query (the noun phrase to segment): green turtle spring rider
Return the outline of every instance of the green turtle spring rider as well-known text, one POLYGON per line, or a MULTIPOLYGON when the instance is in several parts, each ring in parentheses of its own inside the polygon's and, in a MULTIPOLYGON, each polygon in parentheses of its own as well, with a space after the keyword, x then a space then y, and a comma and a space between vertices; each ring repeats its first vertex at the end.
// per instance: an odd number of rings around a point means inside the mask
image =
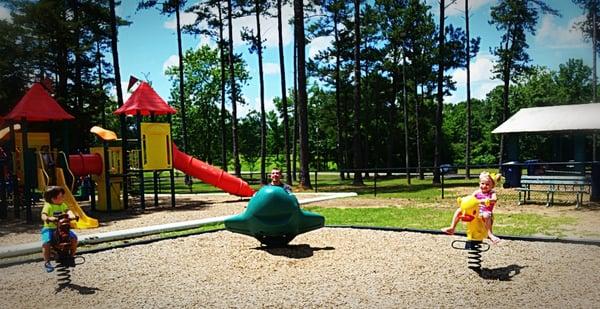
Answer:
POLYGON ((243 234, 254 237, 264 245, 270 247, 274 247, 285 246, 298 235, 310 231, 323 227, 325 220, 323 216, 304 210, 300 209, 298 201, 294 195, 288 193, 282 188, 275 186, 264 186, 250 200, 244 212, 229 218, 224 221, 226 229, 232 232, 243 234))

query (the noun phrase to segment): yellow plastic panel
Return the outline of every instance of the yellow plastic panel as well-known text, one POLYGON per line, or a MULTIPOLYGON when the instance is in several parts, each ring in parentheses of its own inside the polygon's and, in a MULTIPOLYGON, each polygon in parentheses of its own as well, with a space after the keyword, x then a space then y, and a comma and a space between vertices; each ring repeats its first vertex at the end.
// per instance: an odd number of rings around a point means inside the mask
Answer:
MULTIPOLYGON (((50 146, 50 132, 30 132, 27 134, 28 146, 30 148, 34 148, 38 150, 44 145, 50 146)), ((16 146, 22 149, 23 143, 23 134, 19 132, 15 135, 16 141, 16 146)))
POLYGON ((141 134, 142 166, 144 170, 168 169, 172 167, 172 159, 171 154, 172 152, 170 126, 168 123, 141 123, 141 134))
MULTIPOLYGON (((107 199, 104 170, 100 175, 92 175, 93 180, 96 182, 97 198, 96 209, 100 211, 107 211, 107 199)), ((110 177, 111 201, 111 211, 123 210, 123 205, 121 199, 121 185, 122 179, 120 176, 116 177, 110 177)), ((109 154, 109 170, 110 174, 117 174, 121 173, 122 169, 121 157, 122 149, 121 147, 109 147, 108 156, 109 154)), ((90 153, 98 153, 103 159, 104 157, 103 147, 90 148, 90 153)))
MULTIPOLYGON (((13 167, 18 178, 21 184, 24 178, 23 168, 24 170, 23 161, 23 133, 17 132, 15 136, 15 144, 17 149, 16 155, 12 158, 14 158, 13 167)), ((40 151, 41 146, 45 145, 50 146, 50 132, 30 132, 27 134, 28 148, 33 148, 40 151)))

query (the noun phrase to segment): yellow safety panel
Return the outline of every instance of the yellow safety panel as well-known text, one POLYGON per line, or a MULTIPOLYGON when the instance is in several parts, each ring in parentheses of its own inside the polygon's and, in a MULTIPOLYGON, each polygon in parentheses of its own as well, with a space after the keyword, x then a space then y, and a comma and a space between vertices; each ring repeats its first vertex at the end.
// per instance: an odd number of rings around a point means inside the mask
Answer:
MULTIPOLYGON (((21 184, 24 178, 23 153, 23 133, 20 132, 16 132, 15 137, 16 154, 14 156, 13 167, 18 178, 21 184)), ((28 132, 27 135, 28 148, 33 148, 40 151, 41 146, 45 145, 50 146, 50 132, 28 132)))
MULTIPOLYGON (((123 210, 123 206, 121 198, 121 188, 122 180, 121 176, 114 177, 110 176, 110 189, 111 211, 123 210)), ((96 209, 100 211, 107 211, 107 199, 105 179, 104 171, 99 175, 92 175, 92 179, 96 182, 97 198, 96 209)), ((108 147, 109 165, 109 174, 120 174, 122 171, 122 147, 108 147)), ((89 149, 91 153, 99 153, 104 163, 104 152, 102 147, 94 147, 89 149)))
MULTIPOLYGON (((38 150, 44 145, 50 146, 50 132, 29 132, 27 134, 28 148, 34 148, 38 150)), ((15 135, 16 143, 16 147, 22 150, 23 144, 23 135, 20 131, 15 135)))
POLYGON ((141 152, 142 166, 144 170, 169 169, 172 167, 172 152, 170 126, 168 123, 141 123, 141 152))

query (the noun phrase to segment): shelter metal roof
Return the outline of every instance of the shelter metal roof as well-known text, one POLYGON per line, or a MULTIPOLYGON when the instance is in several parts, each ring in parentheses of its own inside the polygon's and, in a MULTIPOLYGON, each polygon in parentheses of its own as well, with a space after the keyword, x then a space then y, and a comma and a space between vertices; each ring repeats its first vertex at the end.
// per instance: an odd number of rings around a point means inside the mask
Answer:
POLYGON ((586 104, 566 105, 525 108, 520 110, 499 126, 492 131, 492 133, 516 133, 539 132, 583 131, 587 131, 600 130, 600 103, 590 103, 586 104))

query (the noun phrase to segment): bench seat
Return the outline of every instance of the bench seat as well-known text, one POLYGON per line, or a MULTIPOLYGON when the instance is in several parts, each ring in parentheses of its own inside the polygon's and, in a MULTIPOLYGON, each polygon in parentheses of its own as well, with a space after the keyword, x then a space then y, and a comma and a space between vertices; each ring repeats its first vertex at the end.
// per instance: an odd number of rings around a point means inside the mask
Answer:
POLYGON ((530 200, 530 192, 546 192, 546 206, 552 206, 555 192, 568 192, 576 194, 576 208, 579 208, 583 200, 583 194, 588 193, 591 185, 590 179, 583 175, 556 176, 538 175, 534 176, 521 176, 521 187, 515 189, 519 192, 519 206, 529 200, 530 200), (545 186, 545 188, 533 188, 530 186, 545 186), (524 198, 520 198, 522 194, 524 198))

